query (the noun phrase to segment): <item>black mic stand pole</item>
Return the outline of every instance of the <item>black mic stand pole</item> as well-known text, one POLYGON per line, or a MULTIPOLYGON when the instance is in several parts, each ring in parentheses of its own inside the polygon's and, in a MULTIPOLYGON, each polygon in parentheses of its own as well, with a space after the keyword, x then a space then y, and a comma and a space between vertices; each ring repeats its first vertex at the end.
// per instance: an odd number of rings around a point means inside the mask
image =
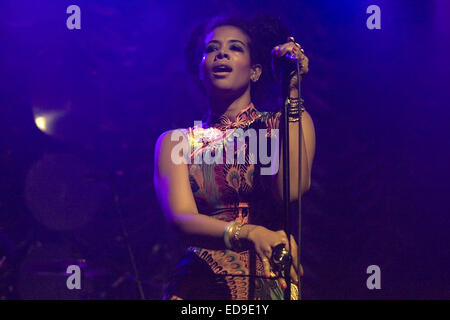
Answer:
POLYGON ((118 215, 123 238, 127 249, 130 261, 133 271, 139 294, 141 300, 146 300, 141 280, 139 276, 138 271, 133 252, 131 248, 131 245, 129 237, 128 232, 125 226, 123 215, 119 199, 119 196, 116 185, 116 180, 114 180, 109 185, 113 196, 114 204, 115 209, 118 215))
MULTIPOLYGON (((290 176, 289 157, 290 153, 289 146, 289 121, 286 100, 289 97, 290 81, 291 76, 296 70, 298 78, 298 90, 299 108, 302 108, 301 86, 300 63, 296 58, 295 63, 297 68, 291 73, 292 68, 282 66, 280 73, 281 84, 280 89, 283 114, 283 191, 284 213, 284 229, 290 244, 291 228, 290 205, 290 176)), ((298 278, 299 282, 298 287, 298 296, 301 300, 300 262, 301 233, 301 181, 302 145, 302 111, 299 114, 299 139, 298 154, 299 158, 298 171, 298 208, 299 212, 298 223, 298 237, 297 242, 298 248, 297 252, 298 266, 298 278)), ((284 300, 291 300, 291 282, 290 271, 291 265, 289 262, 284 268, 282 275, 284 276, 287 286, 284 292, 284 300)), ((289 253, 291 257, 291 246, 289 246, 289 253)))

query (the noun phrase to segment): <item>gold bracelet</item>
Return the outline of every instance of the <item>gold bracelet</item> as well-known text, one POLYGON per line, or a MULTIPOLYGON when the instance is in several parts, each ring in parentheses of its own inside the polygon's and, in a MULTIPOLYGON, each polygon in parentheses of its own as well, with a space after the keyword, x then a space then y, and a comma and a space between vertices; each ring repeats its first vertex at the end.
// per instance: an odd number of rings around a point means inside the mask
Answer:
POLYGON ((231 235, 233 232, 233 230, 237 223, 236 221, 233 221, 226 225, 224 233, 224 241, 227 248, 231 250, 233 247, 231 241, 230 242, 231 235))
POLYGON ((300 117, 300 113, 304 112, 306 110, 303 106, 303 99, 296 98, 292 98, 288 97, 286 100, 286 104, 288 116, 288 121, 291 122, 295 122, 299 121, 300 117))
POLYGON ((243 224, 239 224, 237 225, 235 230, 234 231, 233 241, 234 247, 239 248, 241 248, 240 238, 240 233, 242 228, 245 224, 245 223, 243 224))

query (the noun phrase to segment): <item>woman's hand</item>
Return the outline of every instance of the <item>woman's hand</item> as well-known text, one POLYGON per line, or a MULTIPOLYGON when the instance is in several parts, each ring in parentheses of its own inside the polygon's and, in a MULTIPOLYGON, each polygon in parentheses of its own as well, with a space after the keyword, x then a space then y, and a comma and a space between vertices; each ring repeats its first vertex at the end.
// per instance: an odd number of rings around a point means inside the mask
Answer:
MULTIPOLYGON (((277 63, 280 58, 284 56, 288 53, 299 61, 301 65, 300 74, 305 74, 308 72, 309 62, 308 58, 305 54, 303 49, 301 48, 300 44, 296 43, 291 36, 286 43, 277 46, 272 49, 272 69, 276 80, 279 81, 279 74, 278 70, 277 63)), ((290 83, 290 88, 294 90, 298 89, 298 76, 296 72, 295 75, 291 78, 290 83)))
MULTIPOLYGON (((269 278, 271 274, 271 260, 273 248, 280 244, 284 244, 287 250, 291 245, 292 249, 292 263, 290 272, 291 278, 294 283, 298 283, 298 278, 297 271, 298 273, 297 249, 297 245, 294 238, 291 236, 290 243, 288 242, 286 234, 283 230, 276 231, 272 231, 264 227, 260 226, 245 225, 243 229, 246 238, 253 244, 256 251, 263 264, 265 276, 269 278), (244 229, 247 226, 247 230, 244 229)), ((284 289, 287 287, 286 282, 283 278, 278 279, 280 286, 284 289)))

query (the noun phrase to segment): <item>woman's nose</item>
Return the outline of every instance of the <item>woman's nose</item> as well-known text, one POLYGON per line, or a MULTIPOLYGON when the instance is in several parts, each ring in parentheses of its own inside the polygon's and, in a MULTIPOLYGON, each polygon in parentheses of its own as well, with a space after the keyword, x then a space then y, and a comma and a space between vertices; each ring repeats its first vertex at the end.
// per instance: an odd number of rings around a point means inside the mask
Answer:
POLYGON ((219 49, 217 53, 216 58, 221 59, 225 58, 229 58, 229 56, 227 52, 223 49, 219 49))

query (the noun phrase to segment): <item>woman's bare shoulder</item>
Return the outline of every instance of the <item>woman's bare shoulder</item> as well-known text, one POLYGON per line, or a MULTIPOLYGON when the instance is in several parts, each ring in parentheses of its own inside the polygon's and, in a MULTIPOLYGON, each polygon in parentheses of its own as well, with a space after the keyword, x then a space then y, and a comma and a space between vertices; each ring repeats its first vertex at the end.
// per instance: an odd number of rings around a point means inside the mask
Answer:
POLYGON ((165 168, 170 171, 174 168, 170 164, 177 165, 185 164, 189 163, 189 155, 190 157, 189 148, 189 129, 183 128, 164 131, 159 137, 156 142, 155 149, 155 163, 159 169, 164 169, 165 168))
POLYGON ((155 149, 158 150, 166 146, 172 146, 177 144, 181 142, 185 139, 188 138, 189 132, 189 128, 178 128, 176 129, 172 129, 164 132, 159 136, 157 140, 155 149))

